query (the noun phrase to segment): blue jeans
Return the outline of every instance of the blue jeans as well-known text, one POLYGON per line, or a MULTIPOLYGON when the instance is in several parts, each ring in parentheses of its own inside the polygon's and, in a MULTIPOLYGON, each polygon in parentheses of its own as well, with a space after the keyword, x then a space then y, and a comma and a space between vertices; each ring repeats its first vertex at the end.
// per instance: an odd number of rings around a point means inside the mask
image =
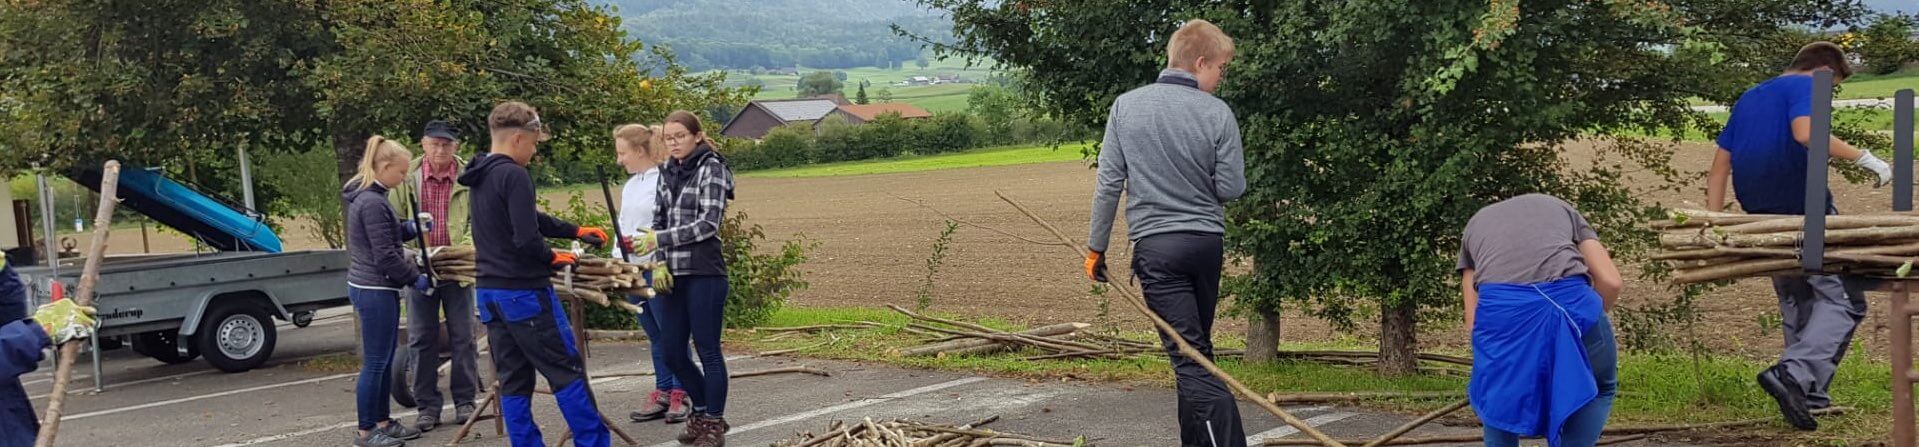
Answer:
MULTIPOLYGON (((1594 446, 1600 437, 1610 412, 1617 388, 1617 363, 1616 344, 1612 327, 1609 320, 1601 320, 1584 331, 1582 341, 1586 349, 1588 361, 1593 371, 1599 395, 1570 416, 1561 430, 1562 446, 1577 447, 1594 446)), ((1517 435, 1487 426, 1484 430, 1484 445, 1488 447, 1517 447, 1519 439, 1517 435)))
POLYGON ((663 392, 682 388, 676 377, 667 366, 665 354, 660 347, 661 330, 655 316, 658 311, 652 300, 648 300, 634 296, 629 296, 629 302, 640 306, 646 310, 637 315, 637 319, 648 339, 656 381, 656 389, 663 392))
POLYGON ((388 374, 393 352, 397 345, 397 330, 399 325, 400 297, 397 291, 364 289, 349 286, 349 297, 361 323, 362 365, 356 386, 356 404, 359 430, 372 430, 380 423, 390 421, 390 404, 391 392, 388 374))
POLYGON ((681 383, 693 404, 695 412, 715 417, 723 417, 729 378, 720 342, 723 325, 724 308, 729 287, 726 277, 717 275, 676 277, 676 286, 672 293, 655 298, 652 303, 661 332, 660 341, 653 346, 664 355, 673 374, 682 379, 681 383), (696 346, 700 364, 695 365, 688 351, 689 340, 696 346))

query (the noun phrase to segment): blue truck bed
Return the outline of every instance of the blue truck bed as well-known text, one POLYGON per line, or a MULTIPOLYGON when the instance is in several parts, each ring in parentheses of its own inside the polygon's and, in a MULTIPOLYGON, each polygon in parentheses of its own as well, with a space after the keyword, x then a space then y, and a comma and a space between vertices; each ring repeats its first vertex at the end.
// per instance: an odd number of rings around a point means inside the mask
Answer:
MULTIPOLYGON (((253 251, 275 253, 282 252, 282 241, 265 223, 220 200, 165 177, 155 169, 128 166, 120 171, 118 193, 122 206, 133 209, 163 225, 185 233, 207 245, 221 251, 253 251)), ((73 180, 97 192, 101 173, 98 169, 79 171, 68 176, 73 180)))

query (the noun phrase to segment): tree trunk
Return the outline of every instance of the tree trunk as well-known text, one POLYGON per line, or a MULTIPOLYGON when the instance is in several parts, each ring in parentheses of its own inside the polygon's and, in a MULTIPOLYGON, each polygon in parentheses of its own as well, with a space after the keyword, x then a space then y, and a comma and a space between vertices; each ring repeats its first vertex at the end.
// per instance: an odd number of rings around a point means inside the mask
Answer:
POLYGON ((1261 306, 1250 315, 1246 340, 1246 350, 1244 361, 1251 364, 1271 363, 1278 359, 1278 348, 1281 332, 1281 322, 1278 309, 1261 306))
POLYGON ((333 143, 336 154, 338 175, 341 185, 356 174, 361 157, 365 150, 367 135, 362 135, 356 132, 345 132, 335 131, 333 137, 333 143))
POLYGON ((1383 376, 1403 376, 1417 373, 1417 340, 1416 304, 1408 300, 1404 302, 1382 307, 1381 312, 1380 341, 1378 373, 1383 376))

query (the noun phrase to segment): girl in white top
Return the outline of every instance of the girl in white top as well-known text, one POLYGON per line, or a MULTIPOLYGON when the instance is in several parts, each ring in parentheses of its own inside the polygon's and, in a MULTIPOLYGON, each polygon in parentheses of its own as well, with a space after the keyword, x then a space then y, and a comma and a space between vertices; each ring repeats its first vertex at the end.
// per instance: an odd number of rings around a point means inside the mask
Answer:
MULTIPOLYGON (((622 188, 620 210, 616 230, 629 241, 650 230, 655 220, 657 192, 660 182, 660 166, 666 155, 659 125, 626 124, 616 128, 613 133, 618 163, 630 176, 622 188)), ((684 422, 690 414, 691 406, 687 396, 676 377, 666 367, 663 350, 653 347, 656 388, 648 397, 641 409, 630 414, 630 419, 637 422, 665 419, 667 423, 684 422)), ((649 340, 657 340, 658 326, 653 319, 650 307, 640 297, 629 297, 628 301, 648 307, 637 317, 649 340)), ((651 261, 655 253, 637 253, 625 258, 630 262, 642 263, 651 261)), ((615 255, 626 256, 630 247, 619 247, 615 255)))

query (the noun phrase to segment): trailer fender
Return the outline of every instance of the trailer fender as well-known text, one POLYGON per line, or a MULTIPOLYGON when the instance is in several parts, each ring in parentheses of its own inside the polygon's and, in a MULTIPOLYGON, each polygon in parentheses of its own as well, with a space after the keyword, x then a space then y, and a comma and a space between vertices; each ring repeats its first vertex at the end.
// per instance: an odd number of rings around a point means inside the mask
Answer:
POLYGON ((216 289, 204 294, 195 300, 186 314, 179 330, 182 339, 186 339, 197 331, 208 309, 212 307, 216 301, 231 300, 245 300, 254 301, 267 309, 277 318, 283 320, 291 320, 291 313, 267 292, 258 289, 244 288, 233 288, 231 289, 216 289))

